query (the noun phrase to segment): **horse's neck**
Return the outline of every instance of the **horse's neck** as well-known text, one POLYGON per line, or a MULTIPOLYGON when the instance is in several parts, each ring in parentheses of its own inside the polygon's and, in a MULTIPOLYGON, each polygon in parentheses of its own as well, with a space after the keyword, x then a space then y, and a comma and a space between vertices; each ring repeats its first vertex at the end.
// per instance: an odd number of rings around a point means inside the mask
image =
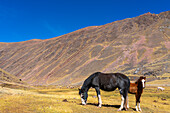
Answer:
POLYGON ((82 87, 82 91, 83 89, 86 93, 90 88, 90 86, 89 85, 85 85, 85 83, 82 87))
POLYGON ((142 82, 137 81, 139 82, 137 83, 138 85, 137 84, 138 90, 139 90, 143 91, 142 82))
POLYGON ((86 79, 82 87, 83 90, 87 92, 91 86, 91 78, 87 78, 89 79, 86 79))
POLYGON ((140 85, 141 83, 139 79, 135 82, 135 84, 140 85))

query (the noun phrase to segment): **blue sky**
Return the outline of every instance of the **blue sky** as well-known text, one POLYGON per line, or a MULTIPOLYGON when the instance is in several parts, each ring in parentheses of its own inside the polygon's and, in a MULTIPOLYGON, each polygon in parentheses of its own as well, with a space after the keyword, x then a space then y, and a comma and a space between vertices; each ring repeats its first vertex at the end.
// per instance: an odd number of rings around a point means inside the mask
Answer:
POLYGON ((159 14, 160 12, 169 11, 170 9, 169 4, 170 6, 170 1, 168 0, 110 0, 0 0, 0 42, 17 42, 29 40, 34 39, 47 39, 51 38, 72 32, 79 29, 90 26, 97 26, 102 25, 118 20, 122 20, 122 19, 135 17, 148 12, 159 14))

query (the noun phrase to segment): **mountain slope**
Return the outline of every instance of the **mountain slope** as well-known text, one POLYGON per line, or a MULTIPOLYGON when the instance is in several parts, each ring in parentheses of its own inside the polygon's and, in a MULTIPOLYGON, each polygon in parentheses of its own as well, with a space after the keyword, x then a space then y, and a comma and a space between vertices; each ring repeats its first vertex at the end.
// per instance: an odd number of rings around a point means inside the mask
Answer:
POLYGON ((32 40, 23 42, 13 43, 0 43, 0 68, 5 70, 16 76, 21 78, 31 84, 58 84, 62 85, 73 84, 78 84, 82 82, 86 77, 93 73, 97 71, 106 72, 122 72, 126 74, 134 72, 136 68, 142 69, 142 74, 146 73, 150 71, 159 71, 158 74, 169 73, 169 65, 170 53, 169 55, 170 45, 169 37, 170 35, 170 11, 169 11, 158 14, 154 14, 148 13, 134 18, 121 20, 115 22, 100 26, 93 26, 81 29, 71 33, 58 37, 46 40, 32 40))
POLYGON ((4 70, 0 68, 0 84, 7 83, 5 82, 13 83, 11 82, 20 84, 24 84, 26 83, 22 82, 22 80, 18 78, 13 75, 12 75, 4 70))

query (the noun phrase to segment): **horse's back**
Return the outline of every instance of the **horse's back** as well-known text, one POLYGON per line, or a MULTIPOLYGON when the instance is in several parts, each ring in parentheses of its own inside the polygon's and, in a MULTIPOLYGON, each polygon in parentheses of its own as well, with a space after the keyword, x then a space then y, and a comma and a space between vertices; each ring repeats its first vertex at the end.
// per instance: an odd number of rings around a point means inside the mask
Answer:
POLYGON ((106 80, 110 80, 111 79, 116 81, 114 82, 124 81, 129 83, 130 86, 130 81, 128 77, 125 75, 121 73, 100 73, 102 72, 98 73, 99 79, 106 80))
POLYGON ((121 73, 112 73, 120 79, 130 81, 128 77, 125 75, 121 73))
POLYGON ((136 94, 137 92, 137 84, 133 83, 130 83, 130 87, 128 92, 132 94, 136 94))
POLYGON ((117 75, 119 87, 122 88, 120 87, 124 87, 128 89, 129 89, 130 85, 130 79, 128 78, 129 77, 121 73, 114 73, 115 75, 116 77, 117 75))
POLYGON ((102 90, 111 91, 115 90, 116 88, 120 88, 125 87, 129 88, 130 82, 129 78, 125 75, 120 73, 102 73, 98 72, 100 73, 94 74, 96 75, 93 79, 94 88, 95 86, 99 86, 102 90))

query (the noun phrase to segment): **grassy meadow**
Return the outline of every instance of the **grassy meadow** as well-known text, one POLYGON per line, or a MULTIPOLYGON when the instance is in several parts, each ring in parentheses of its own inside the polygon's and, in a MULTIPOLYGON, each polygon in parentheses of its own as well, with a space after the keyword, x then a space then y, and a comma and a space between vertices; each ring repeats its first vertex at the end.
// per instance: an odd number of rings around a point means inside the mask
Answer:
MULTIPOLYGON (((96 93, 94 89, 90 89, 88 93, 89 95, 88 99, 87 104, 86 106, 81 105, 81 102, 80 97, 78 94, 78 89, 76 88, 70 89, 68 88, 38 87, 31 89, 24 88, 24 89, 21 88, 17 89, 13 89, 5 87, 0 87, 0 113, 62 113, 66 112, 73 113, 71 112, 78 113, 98 113, 96 112, 106 113, 117 112, 118 108, 120 107, 120 103, 121 103, 119 91, 117 90, 113 92, 109 92, 101 91, 102 102, 103 104, 102 108, 98 108, 97 106, 98 100, 96 96, 96 93)), ((142 112, 147 113, 167 113, 169 112, 170 102, 170 87, 164 87, 166 91, 157 91, 157 87, 149 86, 145 88, 141 98, 141 104, 142 112)), ((130 109, 127 111, 120 111, 123 112, 130 113, 135 112, 135 96, 131 94, 129 94, 129 103, 130 109)))

